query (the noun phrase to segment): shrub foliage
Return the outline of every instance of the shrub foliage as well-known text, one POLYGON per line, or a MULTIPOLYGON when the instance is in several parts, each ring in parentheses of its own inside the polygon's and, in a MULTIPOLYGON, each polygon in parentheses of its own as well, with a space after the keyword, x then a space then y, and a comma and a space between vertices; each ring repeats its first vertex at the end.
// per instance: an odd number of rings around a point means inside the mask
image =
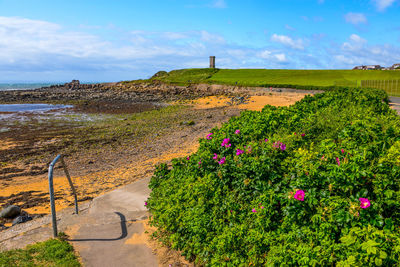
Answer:
POLYGON ((385 91, 370 89, 350 89, 340 88, 313 96, 309 96, 289 107, 275 107, 267 105, 261 112, 245 111, 202 139, 198 151, 187 158, 173 159, 172 169, 164 165, 159 165, 149 185, 152 190, 147 205, 152 214, 152 223, 158 227, 158 236, 175 249, 181 250, 188 258, 206 266, 225 265, 267 265, 290 266, 306 265, 321 266, 329 265, 346 266, 388 266, 400 264, 400 120, 394 111, 389 108, 385 91))

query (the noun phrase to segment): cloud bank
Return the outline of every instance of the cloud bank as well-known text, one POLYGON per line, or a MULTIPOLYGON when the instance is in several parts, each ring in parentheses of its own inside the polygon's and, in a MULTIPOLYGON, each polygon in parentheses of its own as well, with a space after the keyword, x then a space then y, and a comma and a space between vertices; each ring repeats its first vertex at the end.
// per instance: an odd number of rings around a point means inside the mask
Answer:
POLYGON ((114 81, 146 78, 160 70, 208 67, 208 57, 215 54, 217 67, 222 68, 295 68, 299 69, 348 68, 361 64, 374 64, 389 65, 400 61, 400 48, 388 45, 370 45, 366 39, 356 34, 351 34, 342 44, 323 33, 296 38, 277 33, 270 34, 264 44, 258 47, 251 47, 230 42, 218 33, 202 30, 179 32, 168 31, 156 32, 139 30, 123 31, 111 31, 117 35, 107 39, 108 34, 92 34, 85 32, 83 27, 73 31, 64 28, 60 25, 51 22, 15 17, 0 17, 0 82, 17 81, 67 81, 73 79, 79 79, 85 81, 114 81))

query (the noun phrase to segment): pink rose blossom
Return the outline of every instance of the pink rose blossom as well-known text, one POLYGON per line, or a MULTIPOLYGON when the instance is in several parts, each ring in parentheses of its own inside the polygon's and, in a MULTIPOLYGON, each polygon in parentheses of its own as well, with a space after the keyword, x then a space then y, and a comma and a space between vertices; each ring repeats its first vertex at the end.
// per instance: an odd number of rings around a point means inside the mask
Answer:
POLYGON ((148 204, 146 200, 144 205, 147 206, 148 204))
POLYGON ((336 157, 336 161, 338 166, 340 166, 340 161, 338 157, 336 157))
POLYGON ((212 138, 213 133, 209 133, 206 137, 206 139, 211 140, 212 138))
POLYGON ((215 152, 214 155, 213 159, 216 160, 218 159, 218 156, 215 152))
POLYGON ((370 207, 371 203, 370 202, 367 198, 359 198, 360 203, 361 201, 360 207, 364 209, 370 207))
POLYGON ((224 156, 222 159, 221 157, 221 159, 218 163, 221 165, 226 163, 226 160, 224 156))
POLYGON ((254 213, 256 213, 257 212, 255 208, 253 208, 252 211, 254 213))
POLYGON ((345 151, 344 149, 341 149, 341 150, 342 155, 345 151))
POLYGON ((240 134, 240 130, 238 128, 235 132, 235 134, 240 134))
POLYGON ((270 140, 267 138, 266 137, 265 142, 268 142, 270 140))
POLYGON ((301 136, 304 137, 305 137, 305 133, 302 133, 301 136))
POLYGON ((303 190, 297 190, 295 193, 294 197, 295 199, 300 201, 304 201, 305 193, 303 190))
POLYGON ((237 149, 236 154, 236 155, 240 155, 244 153, 244 151, 240 149, 237 149))
POLYGON ((190 160, 190 156, 189 155, 186 159, 186 160, 190 160))
POLYGON ((231 139, 227 138, 226 139, 225 138, 221 144, 221 146, 225 146, 227 148, 231 147, 230 140, 231 139))

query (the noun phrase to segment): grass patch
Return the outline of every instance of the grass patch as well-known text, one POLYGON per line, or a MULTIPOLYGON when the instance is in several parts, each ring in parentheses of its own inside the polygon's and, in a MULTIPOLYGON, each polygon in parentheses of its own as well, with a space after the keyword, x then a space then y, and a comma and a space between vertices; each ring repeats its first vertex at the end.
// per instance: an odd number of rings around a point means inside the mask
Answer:
POLYGON ((59 239, 51 239, 47 241, 27 246, 25 249, 17 249, 0 253, 0 267, 6 267, 17 266, 21 267, 40 266, 66 266, 70 267, 81 266, 75 254, 72 246, 67 241, 59 239))
MULTIPOLYGON (((171 84, 184 85, 195 83, 222 84, 243 86, 278 87, 283 87, 303 89, 320 89, 326 87, 359 87, 361 84, 361 80, 396 80, 400 79, 400 72, 395 70, 387 70, 383 71, 379 70, 298 70, 276 69, 211 69, 189 69, 175 70, 163 75, 146 80, 147 82, 156 80, 171 84)), ((388 89, 379 87, 379 89, 388 89)), ((396 89, 400 91, 400 87, 396 89)))

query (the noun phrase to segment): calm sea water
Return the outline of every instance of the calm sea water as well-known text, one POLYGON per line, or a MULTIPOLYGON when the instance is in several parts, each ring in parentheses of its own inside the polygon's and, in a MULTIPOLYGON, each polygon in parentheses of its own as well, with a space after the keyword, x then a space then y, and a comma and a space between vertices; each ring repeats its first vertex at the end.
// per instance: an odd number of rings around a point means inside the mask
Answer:
POLYGON ((0 83, 0 91, 5 90, 26 90, 35 89, 39 88, 53 85, 58 84, 64 84, 62 83, 0 83))
POLYGON ((38 112, 52 110, 72 107, 73 106, 65 105, 60 105, 40 104, 0 104, 0 112, 38 112))

